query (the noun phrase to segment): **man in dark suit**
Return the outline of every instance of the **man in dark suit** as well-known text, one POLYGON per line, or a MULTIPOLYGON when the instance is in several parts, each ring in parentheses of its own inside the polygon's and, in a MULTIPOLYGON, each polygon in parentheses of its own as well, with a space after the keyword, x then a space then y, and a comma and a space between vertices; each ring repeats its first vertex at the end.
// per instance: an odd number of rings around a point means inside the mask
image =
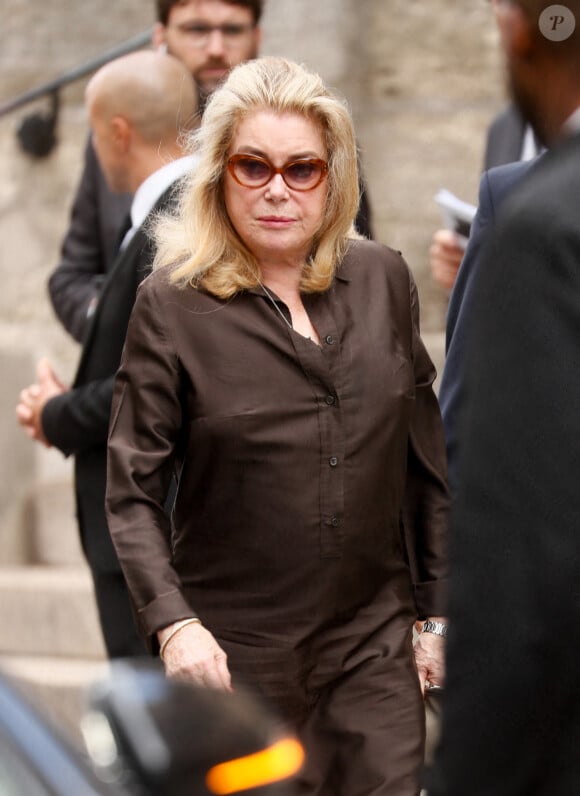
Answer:
MULTIPOLYGON (((516 106, 510 104, 494 118, 487 132, 483 165, 484 172, 497 167, 517 162, 527 162, 535 157, 542 150, 530 125, 526 123, 516 106)), ((432 276, 437 283, 448 290, 453 289, 459 277, 460 268, 466 255, 464 245, 453 230, 441 229, 434 233, 429 253, 432 276)))
MULTIPOLYGON (((511 103, 494 118, 487 132, 484 160, 484 172, 501 166, 519 162, 527 163, 541 152, 542 148, 530 125, 526 123, 516 107, 511 103)), ((453 290, 459 278, 460 269, 466 256, 465 244, 459 239, 457 233, 449 229, 440 229, 434 233, 429 252, 431 272, 434 279, 438 284, 448 290, 453 290)))
POLYGON ((76 377, 71 389, 62 384, 46 359, 39 363, 36 383, 22 392, 17 411, 19 421, 31 437, 75 457, 75 485, 78 521, 83 549, 91 569, 104 639, 110 658, 145 653, 136 631, 125 582, 110 538, 105 515, 106 445, 114 378, 119 365, 127 327, 138 285, 147 272, 153 259, 153 245, 147 233, 148 221, 171 201, 172 184, 195 165, 192 157, 183 158, 182 133, 192 126, 197 108, 195 87, 184 65, 171 56, 153 52, 140 52, 113 61, 99 71, 87 86, 86 99, 97 156, 111 191, 129 191, 134 195, 128 232, 104 285, 88 328, 76 377))
MULTIPOLYGON (((526 121, 516 104, 511 102, 494 117, 487 131, 483 164, 483 171, 515 162, 532 160, 542 149, 532 128, 526 121)), ((430 267, 433 278, 439 285, 447 290, 452 290, 458 277, 458 273, 465 254, 465 245, 454 231, 447 229, 440 229, 434 233, 429 251, 430 267)), ((492 0, 492 7, 495 13, 499 5, 499 0, 492 0)))
POLYGON ((461 468, 452 534, 448 663, 441 741, 430 796, 532 796, 561 796, 580 792, 580 686, 578 677, 580 609, 580 491, 578 487, 578 440, 580 436, 580 66, 580 0, 571 0, 554 10, 548 0, 503 0, 497 12, 514 99, 548 150, 521 178, 503 202, 494 235, 476 279, 477 302, 473 304, 473 326, 467 350, 467 398, 462 427, 461 468))

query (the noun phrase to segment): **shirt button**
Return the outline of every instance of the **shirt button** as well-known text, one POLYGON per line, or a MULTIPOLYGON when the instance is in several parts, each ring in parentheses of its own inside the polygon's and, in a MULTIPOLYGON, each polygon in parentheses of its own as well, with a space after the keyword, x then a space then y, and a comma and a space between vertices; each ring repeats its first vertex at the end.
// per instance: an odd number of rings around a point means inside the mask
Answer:
POLYGON ((334 456, 329 459, 329 463, 331 467, 336 467, 338 463, 338 458, 334 456))
POLYGON ((330 518, 330 522, 333 528, 334 526, 335 528, 339 526, 340 522, 339 518, 337 516, 334 515, 330 518))
POLYGON ((325 400, 327 405, 332 406, 334 405, 336 401, 335 396, 331 395, 327 395, 325 400))
POLYGON ((334 344, 335 340, 335 338, 331 335, 327 335, 325 338, 325 342, 329 345, 330 345, 334 344))

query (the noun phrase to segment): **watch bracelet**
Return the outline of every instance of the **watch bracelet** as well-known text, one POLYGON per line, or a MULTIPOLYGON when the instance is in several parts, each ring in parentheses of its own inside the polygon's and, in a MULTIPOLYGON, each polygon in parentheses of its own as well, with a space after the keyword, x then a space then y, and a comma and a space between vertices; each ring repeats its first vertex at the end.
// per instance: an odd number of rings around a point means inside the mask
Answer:
POLYGON ((431 633, 443 637, 447 636, 448 629, 448 625, 443 623, 427 619, 425 622, 422 629, 422 633, 431 633))

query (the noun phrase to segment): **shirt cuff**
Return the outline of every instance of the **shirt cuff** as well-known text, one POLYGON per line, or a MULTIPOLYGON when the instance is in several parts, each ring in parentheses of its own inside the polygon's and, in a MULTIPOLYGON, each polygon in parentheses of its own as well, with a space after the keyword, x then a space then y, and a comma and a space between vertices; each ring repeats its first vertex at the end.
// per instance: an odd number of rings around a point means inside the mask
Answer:
POLYGON ((138 619, 141 631, 148 649, 154 655, 159 653, 159 644, 157 638, 157 631, 181 619, 195 617, 195 613, 181 592, 177 589, 160 596, 138 611, 138 619))

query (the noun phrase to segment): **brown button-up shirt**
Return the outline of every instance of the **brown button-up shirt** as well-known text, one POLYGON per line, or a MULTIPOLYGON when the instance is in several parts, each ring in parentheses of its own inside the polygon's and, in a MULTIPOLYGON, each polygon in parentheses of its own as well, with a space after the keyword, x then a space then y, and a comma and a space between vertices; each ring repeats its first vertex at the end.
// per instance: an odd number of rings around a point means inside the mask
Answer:
MULTIPOLYGON (((417 294, 409 271, 399 254, 369 241, 352 242, 328 292, 303 296, 305 307, 322 340, 320 346, 291 330, 261 290, 242 292, 227 302, 191 288, 171 287, 163 270, 153 273, 141 286, 131 320, 115 392, 109 445, 108 514, 111 532, 145 634, 152 636, 157 629, 196 612, 213 633, 237 633, 256 638, 304 638, 337 617, 354 615, 387 591, 391 603, 421 615, 442 614, 448 505, 443 437, 438 406, 432 387, 435 372, 419 336, 417 294), (173 469, 179 474, 172 528, 162 507, 173 469)), ((290 319, 286 306, 278 301, 278 308, 290 319)))

